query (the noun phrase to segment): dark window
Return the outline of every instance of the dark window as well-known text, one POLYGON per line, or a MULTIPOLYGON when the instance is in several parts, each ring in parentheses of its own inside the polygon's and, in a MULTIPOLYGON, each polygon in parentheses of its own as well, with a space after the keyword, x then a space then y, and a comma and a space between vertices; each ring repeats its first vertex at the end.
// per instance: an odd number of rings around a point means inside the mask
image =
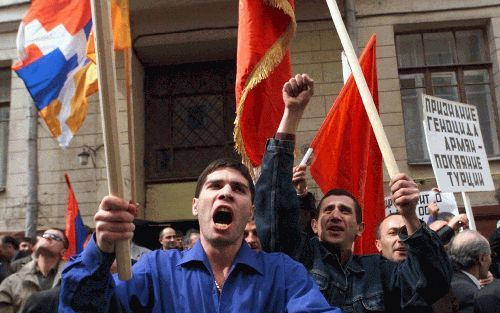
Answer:
POLYGON ((150 68, 146 70, 145 92, 146 96, 145 119, 145 158, 147 181, 152 182, 196 180, 200 173, 212 160, 222 157, 238 157, 234 151, 233 132, 233 125, 235 117, 235 105, 234 84, 235 74, 234 61, 189 64, 150 68))
POLYGON ((429 32, 400 33, 396 35, 396 44, 400 85, 404 116, 408 159, 409 163, 429 162, 429 158, 422 126, 421 94, 424 93, 451 100, 475 105, 478 110, 482 134, 488 156, 500 155, 496 118, 497 115, 492 74, 492 65, 488 52, 488 47, 484 30, 479 28, 471 29, 462 29, 454 28, 429 32))

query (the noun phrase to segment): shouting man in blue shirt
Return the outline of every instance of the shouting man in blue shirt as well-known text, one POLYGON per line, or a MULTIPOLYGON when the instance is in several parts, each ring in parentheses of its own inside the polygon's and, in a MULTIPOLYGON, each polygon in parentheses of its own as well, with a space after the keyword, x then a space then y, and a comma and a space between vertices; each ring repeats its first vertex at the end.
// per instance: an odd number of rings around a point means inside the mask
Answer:
MULTIPOLYGON (((192 213, 198 218, 200 226, 200 239, 192 249, 184 251, 172 250, 158 250, 143 256, 133 267, 133 278, 128 281, 120 281, 108 273, 114 258, 114 241, 133 238, 133 223, 135 207, 120 198, 108 196, 103 199, 95 216, 96 233, 83 253, 70 262, 63 275, 60 312, 110 312, 117 301, 126 312, 230 312, 238 313, 251 312, 341 312, 330 307, 303 266, 282 253, 253 252, 244 240, 245 225, 252 219, 255 188, 248 170, 240 162, 228 160, 218 160, 211 163, 199 177, 192 205, 192 213)), ((307 88, 298 89, 289 81, 283 90, 286 107, 281 123, 295 129, 302 114, 296 115, 293 111, 295 106, 303 106, 311 99, 313 80, 307 82, 307 88)))

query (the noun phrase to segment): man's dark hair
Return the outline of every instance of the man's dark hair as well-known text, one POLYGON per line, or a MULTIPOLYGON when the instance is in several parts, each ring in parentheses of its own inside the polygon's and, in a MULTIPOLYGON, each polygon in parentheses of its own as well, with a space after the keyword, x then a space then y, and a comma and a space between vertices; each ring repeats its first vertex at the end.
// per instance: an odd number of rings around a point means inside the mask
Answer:
POLYGON ((19 243, 27 242, 31 244, 32 245, 36 244, 36 240, 32 238, 28 237, 22 237, 21 239, 20 237, 19 243))
POLYGON ((187 246, 191 244, 191 235, 193 234, 197 234, 199 235, 200 233, 198 229, 197 229, 192 228, 188 230, 183 238, 182 244, 185 246, 187 246))
POLYGON ((449 251, 450 259, 454 268, 457 270, 464 270, 470 268, 479 262, 481 256, 487 254, 491 253, 490 247, 488 241, 475 231, 471 230, 464 230, 452 239, 449 246, 449 251), (468 236, 465 238, 461 237, 468 236))
POLYGON ((15 250, 19 250, 19 243, 14 237, 7 235, 8 236, 3 236, 1 241, 2 245, 12 245, 15 250))
POLYGON ((200 234, 200 231, 199 230, 194 228, 189 228, 191 229, 188 229, 185 236, 188 237, 192 235, 190 234, 200 234))
POLYGON ((66 250, 69 246, 69 243, 68 238, 67 238, 64 230, 56 227, 50 227, 46 229, 49 230, 56 230, 62 233, 63 245, 66 250))
POLYGON ((208 175, 220 169, 227 168, 231 168, 236 170, 242 174, 244 178, 248 181, 249 188, 251 193, 251 199, 253 203, 255 191, 255 187, 251 176, 246 166, 245 166, 239 161, 232 159, 226 158, 222 158, 213 161, 206 167, 200 175, 198 179, 195 191, 195 198, 199 197, 201 190, 203 186, 206 181, 208 175))
POLYGON ((377 224, 376 229, 376 239, 379 240, 381 238, 380 227, 383 222, 388 218, 395 215, 400 215, 399 212, 393 212, 395 213, 391 213, 385 217, 377 224))
POLYGON ((315 219, 317 219, 319 215, 321 206, 323 201, 328 197, 333 196, 346 196, 352 199, 355 205, 356 221, 359 225, 362 221, 362 211, 361 207, 359 203, 353 195, 347 191, 343 189, 331 189, 323 196, 319 202, 317 207, 315 219))
POLYGON ((453 213, 449 212, 442 212, 438 213, 436 220, 439 220, 449 222, 455 215, 453 213))

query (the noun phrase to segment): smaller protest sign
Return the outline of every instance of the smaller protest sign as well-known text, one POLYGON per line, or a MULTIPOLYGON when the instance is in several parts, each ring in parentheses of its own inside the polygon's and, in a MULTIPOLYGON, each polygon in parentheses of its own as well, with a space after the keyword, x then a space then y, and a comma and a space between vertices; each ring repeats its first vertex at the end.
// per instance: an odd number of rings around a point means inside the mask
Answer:
MULTIPOLYGON (((434 201, 438 204, 439 212, 449 212, 455 215, 459 214, 456 201, 454 196, 452 192, 443 192, 425 191, 419 193, 419 200, 416 209, 417 217, 427 222, 429 216, 429 212, 428 205, 434 201)), ((392 213, 396 213, 397 210, 392 201, 391 195, 384 198, 386 216, 392 213)))

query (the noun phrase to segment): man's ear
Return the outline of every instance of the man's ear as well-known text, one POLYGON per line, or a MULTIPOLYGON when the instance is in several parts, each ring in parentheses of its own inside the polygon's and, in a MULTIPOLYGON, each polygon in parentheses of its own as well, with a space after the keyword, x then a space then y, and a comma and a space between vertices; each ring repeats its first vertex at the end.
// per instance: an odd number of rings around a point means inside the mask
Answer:
POLYGON ((249 219, 248 221, 254 220, 255 216, 254 217, 255 207, 256 206, 252 205, 249 219))
POLYGON ((483 264, 487 262, 488 260, 487 261, 488 255, 486 254, 481 254, 480 258, 479 259, 479 263, 483 264))
POLYGON ((381 243, 379 239, 376 239, 375 242, 376 247, 379 253, 383 250, 382 249, 381 243))
POLYGON ((68 249, 62 249, 60 252, 60 257, 63 258, 67 250, 68 249))
POLYGON ((312 218, 311 221, 311 227, 313 231, 317 236, 318 234, 318 221, 316 219, 312 218))
POLYGON ((361 223, 356 226, 358 226, 358 230, 356 235, 359 237, 360 236, 361 236, 365 228, 365 226, 364 222, 361 222, 361 223))
POLYGON ((193 216, 198 216, 198 210, 197 208, 198 198, 193 198, 192 201, 192 212, 193 216))

